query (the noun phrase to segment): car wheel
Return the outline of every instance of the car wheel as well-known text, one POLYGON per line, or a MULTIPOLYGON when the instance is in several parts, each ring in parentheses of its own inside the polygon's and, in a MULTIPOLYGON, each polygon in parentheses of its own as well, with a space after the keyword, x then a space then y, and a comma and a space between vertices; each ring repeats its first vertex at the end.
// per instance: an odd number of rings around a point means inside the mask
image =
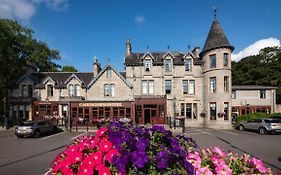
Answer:
POLYGON ((258 132, 263 135, 264 134, 268 133, 267 132, 267 131, 264 127, 260 127, 262 128, 259 128, 258 132))
POLYGON ((242 131, 244 130, 244 126, 243 125, 239 125, 239 130, 242 131))
POLYGON ((23 138, 23 136, 17 135, 18 138, 23 138))
POLYGON ((34 138, 39 138, 41 135, 40 131, 36 130, 33 135, 34 138))

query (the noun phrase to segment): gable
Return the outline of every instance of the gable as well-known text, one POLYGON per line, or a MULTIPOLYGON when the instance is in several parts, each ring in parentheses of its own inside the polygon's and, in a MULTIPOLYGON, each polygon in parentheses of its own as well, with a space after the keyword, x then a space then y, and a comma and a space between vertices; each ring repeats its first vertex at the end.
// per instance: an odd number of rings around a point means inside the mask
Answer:
POLYGON ((130 88, 132 88, 132 87, 122 75, 114 69, 111 65, 108 65, 100 72, 99 73, 94 79, 90 80, 92 81, 88 84, 87 88, 91 88, 92 85, 96 83, 99 79, 103 79, 100 81, 107 81, 109 82, 114 79, 110 78, 112 79, 109 78, 106 78, 106 71, 108 70, 112 70, 112 76, 117 79, 117 78, 121 80, 121 83, 123 83, 130 88))

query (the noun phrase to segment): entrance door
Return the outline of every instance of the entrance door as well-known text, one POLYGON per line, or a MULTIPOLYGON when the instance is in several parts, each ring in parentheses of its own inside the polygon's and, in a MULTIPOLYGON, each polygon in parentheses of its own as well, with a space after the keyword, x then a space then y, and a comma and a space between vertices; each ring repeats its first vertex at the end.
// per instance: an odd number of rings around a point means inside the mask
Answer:
POLYGON ((151 120, 150 122, 151 118, 151 110, 149 109, 145 109, 144 112, 144 124, 149 123, 151 123, 151 120))

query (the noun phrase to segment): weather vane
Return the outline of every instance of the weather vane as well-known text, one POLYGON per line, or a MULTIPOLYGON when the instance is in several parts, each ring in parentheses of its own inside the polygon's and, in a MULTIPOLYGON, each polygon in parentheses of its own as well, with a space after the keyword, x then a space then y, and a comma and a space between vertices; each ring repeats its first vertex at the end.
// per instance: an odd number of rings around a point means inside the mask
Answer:
POLYGON ((217 19, 217 16, 218 8, 214 6, 213 8, 214 18, 215 19, 217 19))

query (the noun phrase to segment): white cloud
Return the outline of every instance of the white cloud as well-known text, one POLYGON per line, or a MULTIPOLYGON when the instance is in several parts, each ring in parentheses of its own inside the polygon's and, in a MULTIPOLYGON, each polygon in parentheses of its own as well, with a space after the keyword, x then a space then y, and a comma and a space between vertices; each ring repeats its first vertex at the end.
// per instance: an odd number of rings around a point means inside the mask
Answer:
POLYGON ((29 19, 35 14, 36 10, 33 3, 27 0, 0 0, 0 16, 6 18, 10 18, 14 19, 15 18, 24 20, 28 20, 29 19))
POLYGON ((243 58, 253 55, 257 55, 261 49, 265 48, 266 47, 280 46, 280 40, 279 40, 275 38, 271 37, 272 38, 263 39, 259 40, 245 48, 245 49, 241 51, 237 54, 232 54, 232 60, 234 61, 238 61, 242 59, 243 58))
POLYGON ((0 17, 6 18, 23 20, 27 21, 34 15, 35 15, 37 9, 40 4, 44 4, 47 8, 54 10, 62 11, 67 9, 69 5, 67 0, 0 0, 0 17))
POLYGON ((145 20, 144 16, 136 16, 134 19, 137 24, 140 25, 144 23, 145 21, 145 20))

